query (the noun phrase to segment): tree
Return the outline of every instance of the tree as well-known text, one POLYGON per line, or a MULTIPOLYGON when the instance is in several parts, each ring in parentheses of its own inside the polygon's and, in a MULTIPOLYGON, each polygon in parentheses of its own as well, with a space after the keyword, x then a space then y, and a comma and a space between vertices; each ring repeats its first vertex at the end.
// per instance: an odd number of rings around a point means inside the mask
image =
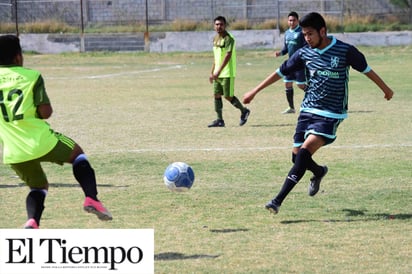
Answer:
POLYGON ((409 15, 409 23, 412 23, 412 0, 390 0, 390 2, 396 6, 397 6, 404 9, 408 11, 409 15))

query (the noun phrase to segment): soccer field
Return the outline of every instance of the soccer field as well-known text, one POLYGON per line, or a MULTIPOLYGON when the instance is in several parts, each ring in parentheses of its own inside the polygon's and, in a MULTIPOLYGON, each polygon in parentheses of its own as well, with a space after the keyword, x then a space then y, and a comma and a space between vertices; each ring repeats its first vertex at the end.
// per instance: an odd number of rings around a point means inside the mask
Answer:
MULTIPOLYGON (((213 57, 211 52, 162 54, 128 53, 121 54, 107 53, 44 55, 25 55, 25 66, 42 71, 54 111, 50 122, 52 128, 73 138, 82 146, 95 170, 98 179, 99 197, 113 214, 113 222, 101 222, 82 210, 83 193, 73 177, 70 165, 43 164, 51 184, 40 228, 155 228, 155 273, 410 273, 412 266, 412 140, 412 94, 411 89, 412 51, 410 47, 362 48, 370 65, 395 91, 394 99, 385 101, 382 92, 366 77, 351 69, 349 116, 340 126, 336 142, 320 150, 313 158, 320 164, 327 164, 330 171, 322 182, 320 192, 313 198, 306 194, 311 174, 307 173, 284 202, 278 215, 274 216, 264 209, 264 204, 278 192, 291 165, 291 146, 297 115, 279 114, 287 107, 283 82, 278 82, 258 95, 250 106, 251 114, 246 125, 238 127, 240 112, 224 101, 225 128, 207 128, 207 124, 215 119, 212 90, 208 80, 213 57), (192 189, 185 193, 171 193, 163 183, 163 172, 168 164, 176 161, 187 162, 194 168, 196 179, 192 189)), ((0 228, 21 228, 26 220, 25 199, 28 190, 8 166, 0 165, 0 228)), ((238 51, 238 73, 235 93, 240 98, 281 64, 282 58, 274 59, 272 51, 238 51)), ((295 104, 299 105, 304 93, 295 87, 295 104)))

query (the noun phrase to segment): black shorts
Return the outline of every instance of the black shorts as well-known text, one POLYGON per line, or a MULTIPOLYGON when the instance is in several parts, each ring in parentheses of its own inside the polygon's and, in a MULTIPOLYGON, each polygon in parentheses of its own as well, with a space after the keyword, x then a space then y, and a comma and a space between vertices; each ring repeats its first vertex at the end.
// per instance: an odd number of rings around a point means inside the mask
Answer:
POLYGON ((343 120, 341 119, 330 118, 310 113, 305 112, 301 112, 299 116, 298 121, 295 132, 294 139, 294 147, 301 147, 308 135, 312 134, 316 135, 321 136, 325 139, 325 145, 331 144, 335 141, 336 137, 336 132, 339 125, 343 120))
POLYGON ((294 82, 297 84, 306 84, 307 82, 305 72, 305 70, 299 70, 294 72, 289 75, 288 75, 283 78, 283 82, 287 83, 288 82, 294 82))

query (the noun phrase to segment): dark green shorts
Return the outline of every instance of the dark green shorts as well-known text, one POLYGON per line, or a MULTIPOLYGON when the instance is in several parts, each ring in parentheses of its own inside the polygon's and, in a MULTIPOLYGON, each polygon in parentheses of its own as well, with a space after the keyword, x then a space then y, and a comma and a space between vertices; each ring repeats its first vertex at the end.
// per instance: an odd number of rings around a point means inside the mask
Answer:
POLYGON ((29 187, 34 188, 41 188, 45 187, 48 183, 46 175, 43 170, 40 162, 49 162, 56 163, 62 165, 68 161, 75 145, 74 141, 68 137, 64 135, 59 133, 55 133, 57 138, 59 139, 55 147, 48 153, 40 158, 20 163, 10 165, 11 167, 16 173, 29 187))
POLYGON ((214 81, 214 94, 219 94, 224 96, 225 97, 233 97, 234 95, 234 79, 236 79, 232 77, 230 78, 218 78, 218 79, 214 81))

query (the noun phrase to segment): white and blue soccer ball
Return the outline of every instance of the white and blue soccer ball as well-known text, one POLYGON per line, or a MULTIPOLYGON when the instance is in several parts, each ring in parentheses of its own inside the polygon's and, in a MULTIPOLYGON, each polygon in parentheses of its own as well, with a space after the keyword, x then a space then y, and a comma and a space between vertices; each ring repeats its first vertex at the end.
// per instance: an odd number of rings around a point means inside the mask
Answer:
POLYGON ((164 173, 163 179, 165 184, 168 188, 168 189, 172 191, 181 192, 189 190, 192 186, 194 182, 195 178, 194 172, 191 166, 183 162, 174 162, 167 167, 164 173))

